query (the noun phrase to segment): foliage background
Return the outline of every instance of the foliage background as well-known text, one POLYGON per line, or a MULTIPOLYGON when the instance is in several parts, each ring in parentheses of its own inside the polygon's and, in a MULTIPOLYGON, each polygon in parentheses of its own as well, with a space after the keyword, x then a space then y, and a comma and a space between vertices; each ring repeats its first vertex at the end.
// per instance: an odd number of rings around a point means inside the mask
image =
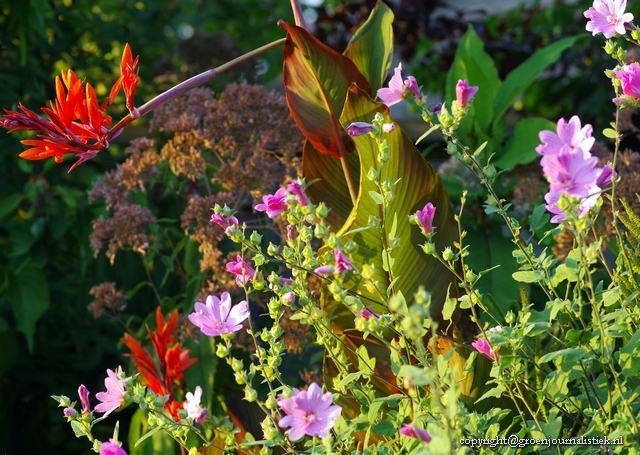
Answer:
MULTIPOLYGON (((138 257, 130 252, 120 253, 113 268, 103 254, 94 259, 88 243, 92 220, 106 209, 100 204, 88 204, 86 193, 94 180, 122 160, 124 144, 145 129, 140 121, 108 150, 68 175, 51 161, 33 163, 17 158, 22 148, 15 136, 0 134, 0 355, 0 453, 90 453, 85 440, 76 440, 50 395, 59 393, 75 398, 77 386, 83 382, 94 394, 103 389, 104 370, 124 362, 120 340, 124 330, 124 323, 108 318, 94 320, 87 309, 90 287, 105 281, 114 281, 122 289, 136 289, 127 312, 139 321, 154 310, 155 300, 149 287, 136 287, 148 279, 138 257)), ((292 22, 287 1, 257 0, 202 2, 195 0, 166 0, 150 1, 108 0, 97 3, 87 0, 5 0, 0 5, 0 106, 14 109, 19 100, 34 110, 53 97, 53 80, 62 68, 71 68, 94 84, 101 98, 118 75, 119 58, 125 41, 130 43, 135 55, 141 55, 141 82, 137 94, 137 103, 197 72, 229 60, 242 52, 283 36, 275 22, 281 18, 292 22)), ((611 110, 595 108, 610 103, 610 88, 604 74, 604 53, 595 48, 579 17, 591 2, 581 1, 569 6, 559 2, 547 8, 518 8, 504 16, 473 19, 475 29, 484 41, 487 52, 496 60, 502 78, 536 49, 566 36, 583 35, 573 49, 549 73, 524 96, 513 115, 518 118, 534 115, 555 119, 577 114, 587 123, 606 125, 611 110)), ((445 73, 469 21, 468 12, 451 10, 447 16, 436 15, 438 2, 400 1, 390 5, 398 18, 395 27, 399 58, 412 63, 412 71, 428 92, 442 93, 445 73), (416 9, 414 3, 428 5, 416 9)), ((366 0, 347 3, 331 2, 317 9, 316 35, 341 51, 353 29, 366 18, 375 1, 366 0)), ((274 51, 256 66, 245 67, 211 85, 216 91, 233 80, 270 81, 279 75, 282 57, 274 51)), ((118 415, 126 435, 126 424, 132 409, 118 415)), ((169 283, 163 290, 169 295, 180 291, 169 283)))

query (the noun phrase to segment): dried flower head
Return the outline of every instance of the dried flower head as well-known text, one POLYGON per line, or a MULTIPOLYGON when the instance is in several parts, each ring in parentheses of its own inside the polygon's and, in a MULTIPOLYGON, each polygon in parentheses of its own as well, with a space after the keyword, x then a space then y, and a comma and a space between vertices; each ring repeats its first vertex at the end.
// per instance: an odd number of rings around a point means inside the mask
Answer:
POLYGON ((90 295, 94 296, 92 303, 88 305, 88 309, 93 313, 95 319, 107 314, 121 311, 125 308, 127 299, 125 295, 122 291, 116 289, 114 282, 105 282, 103 283, 92 287, 89 292, 90 295))

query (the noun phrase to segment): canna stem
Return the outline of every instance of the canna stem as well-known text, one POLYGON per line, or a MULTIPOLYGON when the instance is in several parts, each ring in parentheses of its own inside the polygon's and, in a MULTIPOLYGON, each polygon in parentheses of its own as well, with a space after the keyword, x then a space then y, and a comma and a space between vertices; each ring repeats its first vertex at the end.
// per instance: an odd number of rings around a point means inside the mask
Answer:
POLYGON ((307 30, 306 22, 303 14, 301 6, 299 0, 291 0, 291 5, 294 17, 295 24, 302 29, 307 30))
POLYGON ((284 45, 286 38, 282 38, 251 51, 224 64, 216 68, 208 70, 182 82, 157 96, 134 111, 135 115, 131 113, 121 119, 111 130, 106 136, 106 140, 109 141, 118 136, 126 125, 130 123, 136 119, 145 115, 162 105, 213 79, 219 75, 241 64, 280 46, 284 45))

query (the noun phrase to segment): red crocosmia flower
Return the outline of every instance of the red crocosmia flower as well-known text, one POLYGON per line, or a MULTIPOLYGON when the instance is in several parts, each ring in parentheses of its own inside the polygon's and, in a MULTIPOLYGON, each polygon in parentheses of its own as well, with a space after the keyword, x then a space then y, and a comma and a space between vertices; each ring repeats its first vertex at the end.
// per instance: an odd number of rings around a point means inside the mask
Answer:
POLYGON ((113 103, 119 92, 121 87, 123 88, 126 99, 126 106, 131 113, 134 113, 135 108, 134 103, 134 96, 137 85, 139 81, 137 63, 138 65, 139 56, 133 59, 131 50, 128 42, 125 46, 122 57, 120 69, 121 69, 121 75, 112 87, 109 97, 109 104, 113 103))
POLYGON ((133 352, 125 355, 134 359, 135 366, 144 379, 143 383, 160 396, 169 395, 169 399, 164 408, 177 420, 179 410, 182 406, 181 402, 177 402, 174 390, 176 386, 180 387, 186 369, 198 360, 189 357, 190 351, 182 348, 173 336, 178 320, 178 311, 174 309, 166 322, 159 307, 156 312, 156 320, 157 326, 156 330, 147 329, 156 355, 154 357, 148 349, 141 346, 139 342, 129 334, 125 334, 121 341, 133 352))

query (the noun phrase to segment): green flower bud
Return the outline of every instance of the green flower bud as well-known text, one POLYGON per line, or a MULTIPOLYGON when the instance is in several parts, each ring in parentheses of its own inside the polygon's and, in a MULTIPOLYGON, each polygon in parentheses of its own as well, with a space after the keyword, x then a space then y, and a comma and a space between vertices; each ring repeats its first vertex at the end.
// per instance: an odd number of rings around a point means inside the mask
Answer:
POLYGON ((230 365, 233 371, 236 372, 242 371, 243 367, 243 360, 241 359, 232 358, 231 361, 230 365))
POLYGON ((250 237, 250 242, 255 245, 260 245, 262 237, 262 235, 258 234, 257 231, 253 231, 250 237))
POLYGON ((450 247, 446 247, 442 254, 444 260, 447 261, 452 261, 455 259, 455 255, 450 247))
POLYGON ((323 219, 327 217, 329 212, 329 208, 326 206, 324 202, 320 202, 315 212, 318 217, 323 219))
POLYGON ((229 355, 229 350, 225 344, 219 343, 216 347, 216 355, 221 358, 223 358, 229 355))
POLYGON ((277 245, 274 244, 270 242, 267 248, 267 254, 271 256, 273 256, 277 255, 279 250, 277 245))

